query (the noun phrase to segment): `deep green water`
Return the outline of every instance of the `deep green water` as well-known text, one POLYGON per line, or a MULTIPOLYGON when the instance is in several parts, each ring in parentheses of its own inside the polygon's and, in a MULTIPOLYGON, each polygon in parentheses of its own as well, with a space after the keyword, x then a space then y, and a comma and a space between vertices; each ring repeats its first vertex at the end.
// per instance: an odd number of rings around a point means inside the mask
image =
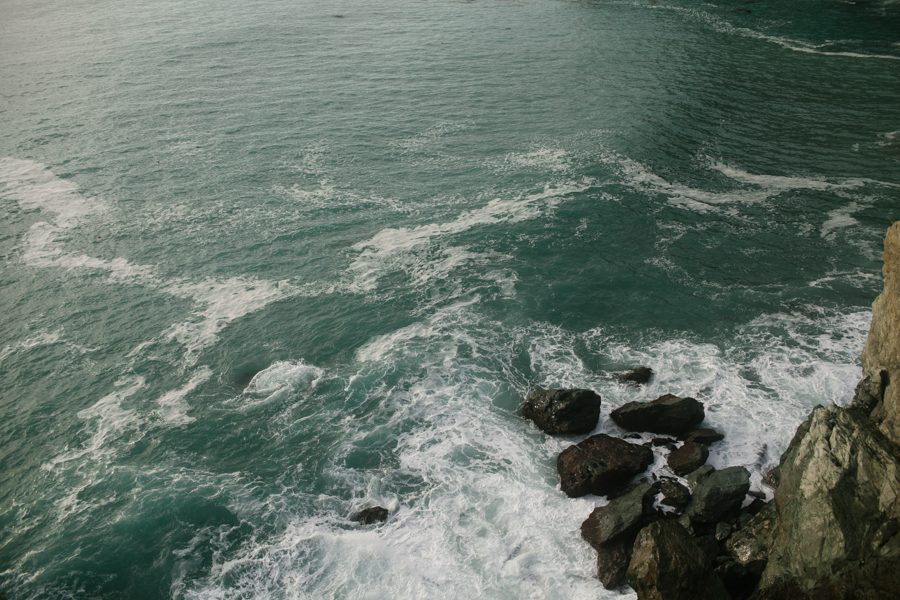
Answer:
POLYGON ((522 398, 535 387, 576 386, 597 389, 605 403, 598 431, 616 431, 605 415, 617 405, 670 392, 692 395, 706 403, 708 423, 728 436, 711 450, 713 466, 747 465, 755 488, 815 404, 850 400, 880 275, 881 241, 886 227, 900 217, 900 9, 896 2, 793 1, 647 2, 376 0, 331 2, 3 1, 0 11, 0 590, 6 598, 594 599, 619 597, 594 580, 594 552, 577 536, 581 522, 603 498, 567 499, 558 488, 555 454, 579 438, 549 439, 517 414, 522 398), (658 373, 648 388, 623 387, 613 373, 642 363, 658 373), (362 529, 351 516, 374 503, 392 509, 386 525, 362 529))

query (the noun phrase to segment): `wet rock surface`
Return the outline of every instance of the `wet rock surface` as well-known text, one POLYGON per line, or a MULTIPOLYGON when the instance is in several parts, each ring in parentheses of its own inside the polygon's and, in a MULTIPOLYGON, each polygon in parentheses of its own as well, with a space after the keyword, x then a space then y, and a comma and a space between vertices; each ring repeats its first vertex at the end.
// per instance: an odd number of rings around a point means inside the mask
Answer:
POLYGON ((689 441, 684 443, 681 447, 671 452, 668 457, 667 464, 677 476, 684 476, 694 471, 705 464, 709 456, 709 452, 706 445, 689 441))
POLYGON ((675 521, 658 521, 641 530, 635 542, 632 558, 626 575, 628 583, 637 593, 639 600, 729 600, 729 595, 703 551, 699 548, 685 529, 675 521))
POLYGON ((712 472, 697 484, 692 499, 685 512, 692 522, 703 524, 713 524, 736 516, 750 488, 750 473, 745 467, 730 467, 722 470, 712 472))
POLYGON ((620 381, 641 385, 649 382, 652 378, 653 372, 649 367, 644 366, 640 366, 619 376, 620 381))
POLYGON ((562 491, 570 497, 577 497, 589 494, 607 495, 616 491, 625 485, 635 476, 645 471, 653 461, 653 452, 649 449, 603 434, 598 434, 566 449, 558 455, 557 468, 560 475, 562 491))
POLYGON ((681 398, 669 393, 650 402, 630 402, 611 412, 610 417, 618 426, 630 431, 638 431, 674 435, 681 435, 702 422, 705 417, 705 412, 702 403, 691 397, 681 398))
POLYGON ((601 397, 590 389, 558 389, 550 390, 538 389, 528 396, 522 408, 522 415, 533 422, 544 432, 550 434, 567 434, 590 433, 596 426, 600 415, 601 397))
POLYGON ((694 442, 699 444, 708 445, 724 439, 724 435, 710 428, 694 428, 679 436, 678 440, 694 442))

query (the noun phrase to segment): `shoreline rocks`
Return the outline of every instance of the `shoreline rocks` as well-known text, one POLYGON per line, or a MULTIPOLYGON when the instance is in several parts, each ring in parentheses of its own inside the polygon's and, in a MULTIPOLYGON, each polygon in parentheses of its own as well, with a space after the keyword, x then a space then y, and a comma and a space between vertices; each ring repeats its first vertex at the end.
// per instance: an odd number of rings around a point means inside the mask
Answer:
POLYGON ((552 390, 536 389, 526 400, 522 408, 522 416, 532 421, 544 432, 552 435, 589 433, 596 427, 600 415, 601 397, 590 389, 556 389, 552 390))
POLYGON ((570 497, 578 497, 590 494, 602 496, 614 493, 627 484, 637 475, 645 471, 653 461, 653 452, 648 448, 640 446, 603 434, 597 434, 564 450, 559 455, 557 461, 557 469, 560 475, 562 491, 570 497))
POLYGON ((702 403, 693 398, 687 397, 683 398, 670 394, 666 394, 651 402, 630 402, 612 411, 609 416, 615 423, 624 429, 631 431, 651 432, 659 434, 682 435, 702 422, 706 416, 702 403))

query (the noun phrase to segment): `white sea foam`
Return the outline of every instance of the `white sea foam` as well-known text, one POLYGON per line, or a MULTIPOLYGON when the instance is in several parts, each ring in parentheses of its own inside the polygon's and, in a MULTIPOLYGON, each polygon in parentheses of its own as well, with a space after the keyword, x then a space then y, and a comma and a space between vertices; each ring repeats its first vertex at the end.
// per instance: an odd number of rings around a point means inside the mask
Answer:
POLYGON ((255 408, 259 406, 284 400, 302 390, 311 390, 321 381, 325 373, 321 368, 298 361, 277 361, 255 375, 243 392, 241 397, 235 400, 241 409, 255 408))
POLYGON ((61 341, 62 329, 52 332, 43 331, 14 344, 7 345, 0 349, 0 363, 9 356, 19 350, 28 350, 32 348, 56 344, 61 341))
POLYGON ((115 382, 116 386, 123 389, 108 394, 89 407, 78 412, 76 417, 92 423, 93 432, 89 440, 84 443, 80 449, 66 450, 41 465, 42 469, 51 471, 61 464, 87 456, 96 461, 101 461, 115 453, 116 449, 110 441, 121 436, 126 430, 137 429, 142 419, 136 410, 123 408, 120 403, 145 386, 145 379, 139 376, 123 377, 115 382))
POLYGON ((66 251, 67 236, 83 224, 86 219, 108 212, 108 207, 100 201, 82 195, 76 184, 58 177, 44 165, 32 161, 2 158, 0 162, 0 183, 4 184, 0 198, 14 199, 23 210, 36 210, 57 215, 52 223, 44 221, 33 224, 22 240, 24 262, 32 267, 99 270, 108 272, 110 281, 121 284, 140 285, 174 296, 191 300, 198 305, 192 318, 184 322, 174 324, 162 335, 163 339, 174 339, 184 345, 187 366, 195 364, 198 352, 218 340, 218 333, 234 320, 261 309, 271 303, 300 293, 299 289, 284 281, 270 281, 244 277, 233 277, 225 280, 209 279, 201 282, 160 278, 155 266, 135 264, 124 258, 104 259, 66 251))
POLYGON ((200 366, 194 373, 188 383, 178 389, 168 392, 156 400, 159 407, 155 412, 162 420, 172 425, 185 425, 195 421, 193 417, 188 416, 187 412, 190 408, 186 401, 185 397, 200 385, 211 378, 213 372, 208 366, 200 366))
POLYGON ((460 247, 450 249, 446 246, 442 251, 444 260, 424 262, 410 255, 429 247, 436 240, 465 232, 475 227, 508 224, 536 218, 550 210, 567 195, 588 189, 594 182, 588 180, 578 183, 569 183, 558 186, 547 185, 542 192, 526 194, 512 198, 495 198, 480 208, 463 212, 454 220, 442 223, 432 223, 410 228, 404 227, 383 229, 370 239, 356 243, 352 248, 359 253, 348 268, 353 280, 350 289, 360 292, 373 291, 377 286, 378 279, 389 271, 400 270, 414 272, 419 283, 424 283, 430 279, 441 279, 451 270, 472 259, 489 258, 460 247))

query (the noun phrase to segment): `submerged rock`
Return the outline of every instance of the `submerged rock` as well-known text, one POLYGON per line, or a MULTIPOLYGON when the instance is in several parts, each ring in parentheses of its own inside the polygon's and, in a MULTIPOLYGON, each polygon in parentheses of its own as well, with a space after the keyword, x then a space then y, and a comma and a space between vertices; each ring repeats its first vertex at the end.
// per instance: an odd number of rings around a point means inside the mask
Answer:
POLYGON ((671 452, 667 459, 667 464, 677 476, 684 476, 694 471, 704 465, 709 456, 709 452, 707 446, 693 442, 685 442, 681 447, 671 452))
POLYGON ((695 544, 686 530, 675 521, 658 521, 641 530, 636 540, 632 557, 627 572, 627 582, 637 592, 638 600, 729 600, 729 596, 723 584, 714 571, 704 552, 695 544))
POLYGON ((356 515, 355 520, 365 525, 370 525, 378 522, 382 522, 386 521, 389 515, 389 510, 378 505, 373 507, 367 508, 361 511, 356 515))
POLYGON ((561 488, 570 497, 578 497, 588 494, 607 495, 628 483, 634 476, 644 471, 653 461, 653 452, 649 449, 603 434, 598 434, 566 449, 558 455, 557 467, 561 480, 561 488))
POLYGON ((714 471, 700 481, 695 488, 693 497, 685 512, 693 523, 714 524, 737 515, 750 487, 750 473, 745 467, 730 467, 718 471, 714 471))
POLYGON ((650 402, 630 402, 611 412, 610 417, 615 423, 626 430, 648 432, 663 434, 680 435, 702 422, 705 417, 705 412, 702 403, 693 398, 680 398, 669 393, 650 402))
POLYGON ((640 385, 648 383, 652 377, 653 371, 649 367, 641 366, 621 375, 619 379, 624 382, 637 384, 640 385))
POLYGON ((522 408, 523 417, 532 421, 543 431, 549 434, 569 434, 588 433, 593 430, 597 423, 600 415, 601 397, 591 390, 583 389, 558 389, 550 390, 536 389, 526 400, 522 408))

